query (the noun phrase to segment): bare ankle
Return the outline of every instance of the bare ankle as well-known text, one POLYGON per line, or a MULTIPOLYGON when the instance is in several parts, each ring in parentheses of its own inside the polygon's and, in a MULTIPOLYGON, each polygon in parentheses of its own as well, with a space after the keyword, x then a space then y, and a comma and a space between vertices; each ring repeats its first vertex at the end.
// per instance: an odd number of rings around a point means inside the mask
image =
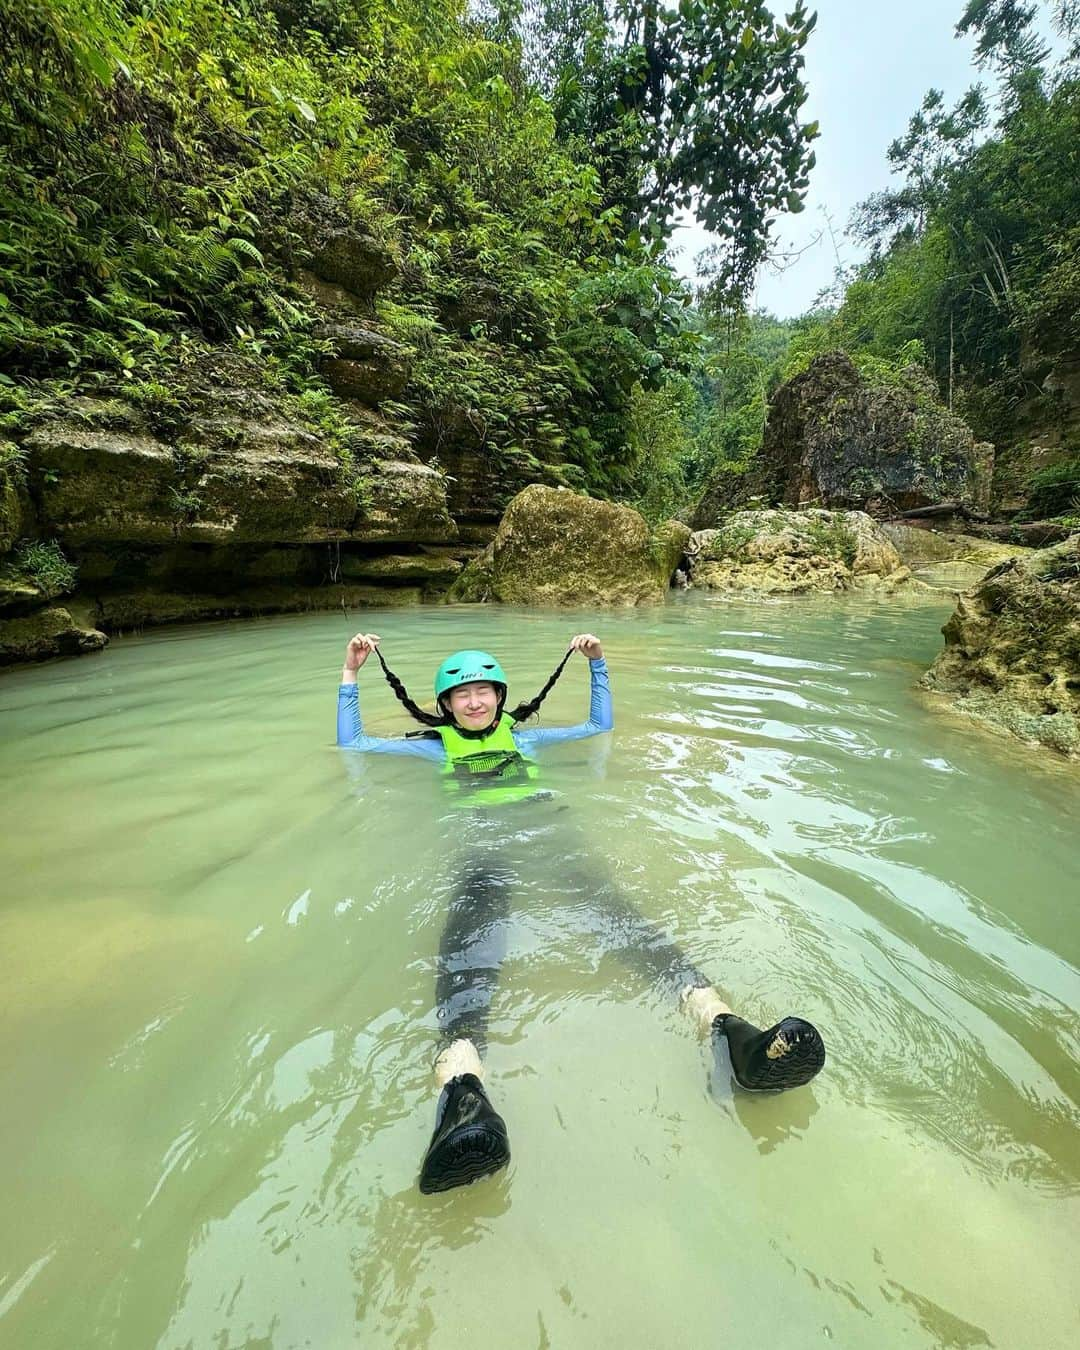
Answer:
POLYGON ((733 1011, 722 999, 714 988, 688 986, 680 995, 680 1007, 690 1018, 701 1036, 708 1034, 716 1017, 723 1014, 729 1014, 733 1011))
POLYGON ((474 1074, 478 1078, 483 1079, 483 1066, 477 1049, 473 1042, 465 1037, 452 1042, 441 1051, 434 1064, 434 1071, 437 1085, 440 1089, 452 1078, 468 1073, 474 1074))

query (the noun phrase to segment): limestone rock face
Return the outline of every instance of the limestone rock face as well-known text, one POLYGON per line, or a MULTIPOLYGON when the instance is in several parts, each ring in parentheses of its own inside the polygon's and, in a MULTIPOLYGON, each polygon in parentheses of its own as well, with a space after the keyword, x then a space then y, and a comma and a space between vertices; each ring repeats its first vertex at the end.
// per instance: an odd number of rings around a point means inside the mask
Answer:
POLYGON ((40 530, 60 539, 67 546, 91 546, 106 543, 170 545, 177 540, 205 544, 313 543, 343 540, 447 543, 458 534, 447 508, 444 474, 426 465, 394 459, 371 459, 352 475, 317 435, 283 416, 268 397, 247 390, 247 398, 231 397, 226 386, 220 399, 198 408, 177 440, 167 444, 132 420, 113 429, 99 429, 88 417, 44 423, 27 438, 31 492, 40 530))
POLYGON ((71 544, 89 540, 123 539, 144 542, 163 542, 172 539, 177 516, 171 506, 170 490, 180 485, 171 449, 153 436, 133 430, 101 430, 74 420, 48 422, 33 432, 24 444, 28 453, 31 487, 41 528, 71 544))
POLYGON ((655 537, 643 517, 630 508, 581 496, 573 492, 534 484, 520 492, 509 504, 489 548, 468 566, 447 597, 451 600, 490 600, 508 603, 634 605, 663 600, 676 562, 674 536, 671 531, 655 537))
MULTIPOLYGON (((19 539, 58 543, 79 576, 74 601, 105 630, 128 629, 146 624, 356 604, 404 604, 441 596, 461 567, 457 526, 448 509, 446 472, 420 461, 404 435, 372 409, 345 402, 326 430, 305 405, 269 384, 255 362, 238 352, 218 351, 201 358, 161 395, 161 404, 138 407, 119 399, 72 398, 62 416, 40 421, 22 434, 17 477, 0 468, 0 617, 23 620, 55 601, 13 564, 19 539), (423 550, 448 550, 438 558, 423 550)), ((0 663, 86 649, 51 618, 43 637, 21 630, 0 652, 0 663)), ((340 325, 346 351, 375 351, 380 337, 358 322, 340 325)))
POLYGON ((15 471, 0 464, 0 554, 8 552, 13 546, 19 535, 21 517, 20 496, 15 471))
POLYGON ((924 687, 953 696, 961 709, 1005 729, 1019 737, 1073 756, 1080 755, 1080 532, 1061 544, 1015 557, 990 570, 975 587, 960 597, 956 610, 943 629, 946 646, 922 680, 924 687))
POLYGON ((458 529, 448 513, 445 475, 434 467, 410 462, 384 460, 378 462, 370 476, 359 484, 360 514, 352 530, 352 536, 367 541, 391 541, 429 543, 434 544, 454 540, 458 529))
POLYGON ((694 532, 688 546, 690 584, 710 589, 769 594, 797 594, 877 587, 891 590, 911 578, 894 546, 869 516, 861 512, 761 510, 735 512, 720 528, 694 532))
POLYGON ((43 660, 58 656, 69 656, 99 650, 107 644, 108 638, 103 632, 80 627, 65 608, 54 607, 40 610, 28 616, 0 621, 0 664, 43 660))
POLYGON ((985 443, 976 447, 970 429, 941 405, 932 379, 916 367, 909 368, 896 383, 869 385, 845 353, 835 352, 816 357, 807 370, 781 386, 771 402, 761 453, 744 474, 723 473, 706 489, 692 523, 699 529, 715 526, 725 511, 758 498, 767 505, 910 509, 950 499, 983 504, 988 495, 994 449, 985 443))
POLYGON ((352 296, 366 301, 392 280, 398 271, 398 263, 392 251, 349 216, 339 203, 322 194, 309 193, 297 199, 290 217, 290 226, 306 243, 309 256, 308 268, 322 283, 343 289, 352 296))
POLYGON ((382 554, 370 556, 350 556, 342 559, 341 573, 344 578, 394 584, 404 581, 419 583, 445 583, 451 581, 462 572, 463 562, 444 552, 425 552, 417 554, 382 554))
POLYGON ((321 361, 321 370, 335 394, 344 399, 354 399, 365 404, 374 405, 385 399, 397 398, 403 391, 408 381, 410 370, 406 348, 370 327, 356 323, 326 323, 316 328, 314 336, 333 342, 336 354, 321 361))

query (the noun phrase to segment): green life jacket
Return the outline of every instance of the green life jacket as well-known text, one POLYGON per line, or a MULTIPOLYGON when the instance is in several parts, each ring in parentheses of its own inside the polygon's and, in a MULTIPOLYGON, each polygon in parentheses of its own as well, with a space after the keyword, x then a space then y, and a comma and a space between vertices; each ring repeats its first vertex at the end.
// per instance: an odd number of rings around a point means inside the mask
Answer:
POLYGON ((436 728, 447 754, 443 771, 447 786, 462 805, 492 804, 522 800, 536 793, 535 781, 539 773, 538 767, 521 754, 512 737, 513 719, 505 712, 494 727, 483 737, 466 738, 454 724, 436 728))

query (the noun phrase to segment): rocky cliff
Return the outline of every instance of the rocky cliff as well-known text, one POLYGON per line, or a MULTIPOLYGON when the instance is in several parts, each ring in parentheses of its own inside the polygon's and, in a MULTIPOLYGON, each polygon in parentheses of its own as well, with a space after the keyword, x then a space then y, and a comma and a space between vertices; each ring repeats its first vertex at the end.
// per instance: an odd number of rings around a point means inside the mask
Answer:
POLYGON ((223 348, 188 361, 166 382, 132 388, 131 397, 79 397, 52 404, 18 429, 0 468, 0 664, 95 650, 108 634, 158 623, 327 607, 414 603, 443 595, 469 557, 492 537, 506 501, 525 483, 546 474, 542 465, 494 465, 476 450, 465 415, 456 438, 407 420, 393 404, 410 377, 410 350, 381 330, 371 305, 376 292, 394 277, 397 265, 391 249, 341 221, 331 205, 311 213, 310 204, 294 225, 306 235, 307 247, 294 277, 321 316, 314 331, 324 353, 320 372, 334 397, 315 388, 296 394, 260 355, 223 348))
POLYGON ((717 526, 725 512, 758 499, 762 504, 789 507, 814 506, 891 513, 947 500, 965 501, 980 509, 988 505, 994 447, 976 443, 968 427, 941 405, 930 377, 914 366, 886 384, 866 381, 846 354, 834 352, 817 357, 804 372, 783 384, 771 400, 761 451, 743 472, 724 471, 706 488, 692 523, 697 530, 717 526))

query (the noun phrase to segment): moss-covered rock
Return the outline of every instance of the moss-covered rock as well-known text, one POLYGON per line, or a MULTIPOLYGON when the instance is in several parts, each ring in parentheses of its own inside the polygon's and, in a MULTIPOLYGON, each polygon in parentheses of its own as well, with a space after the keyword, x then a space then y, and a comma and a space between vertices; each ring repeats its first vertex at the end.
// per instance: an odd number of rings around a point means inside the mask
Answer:
POLYGON ((350 537, 367 542, 442 543, 456 539, 458 530, 448 511, 445 474, 433 467, 406 461, 384 460, 376 463, 355 484, 359 509, 350 537))
POLYGON ((697 530, 716 526, 727 511, 759 500, 765 505, 908 509, 948 500, 983 502, 988 494, 994 448, 984 443, 976 447, 970 429, 941 404, 931 378, 914 366, 887 383, 868 383, 843 351, 819 355, 804 372, 782 385, 771 401, 761 452, 742 473, 722 472, 707 486, 692 521, 697 530))
POLYGON ((485 603, 497 598, 494 594, 494 546, 489 543, 487 547, 469 561, 452 584, 445 598, 450 603, 485 603))
POLYGON ((894 547, 869 516, 861 512, 763 510, 734 512, 720 528, 694 532, 688 546, 691 585, 712 589, 774 594, 798 594, 864 588, 894 589, 911 577, 894 547))
POLYGON ((88 540, 125 540, 163 543, 172 537, 177 517, 170 494, 179 483, 172 449, 144 431, 99 429, 80 420, 59 420, 42 424, 26 439, 31 490, 42 530, 75 544, 88 540))
POLYGON ((0 620, 0 665, 45 660, 53 657, 79 655, 98 650, 105 646, 109 638, 102 632, 81 627, 74 621, 69 611, 63 608, 53 607, 39 610, 31 615, 0 620))
POLYGON ((338 287, 363 300, 369 300, 398 274, 398 261, 393 248, 354 220, 340 202, 324 194, 308 192, 296 197, 289 222, 291 229, 306 245, 307 269, 323 282, 338 287))
POLYGON ((663 600, 682 546, 680 534, 670 528, 655 537, 642 516, 631 508, 584 497, 568 490, 531 485, 511 500, 488 550, 470 563, 449 593, 448 600, 499 601, 503 603, 633 605, 663 600))
POLYGON ((17 569, 0 567, 0 616, 21 616, 40 608, 45 598, 40 587, 35 583, 27 578, 17 569))
POLYGON ((691 537, 691 530, 683 521, 669 519, 661 524, 655 532, 654 545, 658 558, 662 576, 666 578, 665 584, 669 583, 673 575, 685 560, 691 537))
POLYGON ((449 585, 463 570, 463 562, 446 554, 436 553, 418 553, 414 554, 388 554, 371 556, 341 555, 340 572, 345 579, 385 583, 393 585, 406 581, 435 585, 449 585))
POLYGON ((1062 544, 1012 558, 989 571, 975 587, 960 597, 956 610, 942 630, 947 644, 921 682, 926 688, 952 696, 961 709, 1021 737, 1069 755, 1080 755, 1080 532, 1062 544))
POLYGON ((20 494, 17 473, 10 465, 0 464, 0 555, 9 551, 20 536, 21 518, 20 494))
POLYGON ((312 431, 285 416, 273 400, 226 398, 198 410, 187 422, 179 439, 167 444, 134 419, 126 426, 104 428, 87 415, 42 423, 26 440, 31 489, 41 530, 79 548, 99 544, 165 544, 178 539, 206 543, 312 543, 346 539, 442 543, 455 539, 457 531, 447 509, 445 476, 435 468, 412 461, 371 459, 358 468, 348 465, 312 431))
POLYGON ((40 541, 24 539, 18 542, 13 550, 0 561, 0 614, 19 615, 27 614, 74 589, 78 570, 70 563, 54 540, 40 541))
POLYGON ((319 325, 313 335, 333 344, 334 354, 323 359, 319 368, 335 394, 342 398, 371 405, 400 396, 408 381, 410 370, 407 349, 367 324, 336 322, 319 325))
POLYGON ((246 617, 311 610, 348 609, 363 610, 375 607, 408 606, 422 603, 422 591, 416 587, 384 587, 343 584, 318 587, 270 586, 248 588, 234 594, 182 593, 148 590, 99 597, 95 609, 96 622, 108 632, 114 633, 163 624, 246 617))

